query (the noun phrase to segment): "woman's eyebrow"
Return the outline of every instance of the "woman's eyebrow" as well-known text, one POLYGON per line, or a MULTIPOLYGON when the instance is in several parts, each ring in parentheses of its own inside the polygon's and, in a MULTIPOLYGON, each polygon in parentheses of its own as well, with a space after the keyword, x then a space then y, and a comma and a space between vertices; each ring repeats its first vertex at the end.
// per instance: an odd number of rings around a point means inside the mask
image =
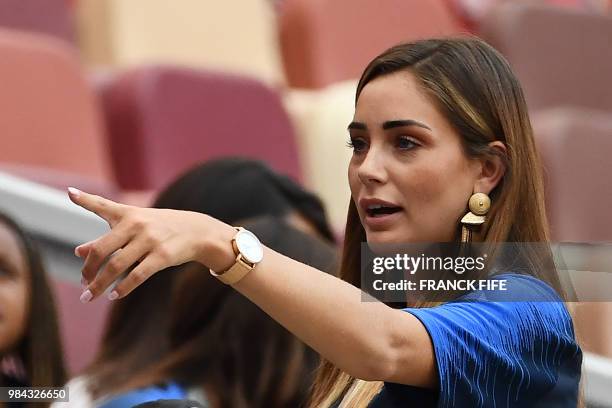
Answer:
MULTIPOLYGON (((409 119, 403 120, 393 120, 384 122, 382 126, 383 130, 386 130, 398 127, 415 126, 430 130, 431 132, 431 128, 427 125, 421 122, 415 120, 409 119)), ((350 130, 354 129, 357 130, 367 130, 367 126, 365 123, 353 121, 348 125, 347 129, 350 130)))
POLYGON ((431 131, 431 128, 427 125, 421 122, 415 120, 409 119, 405 119, 407 120, 396 120, 388 121, 384 122, 382 126, 383 130, 386 130, 398 127, 411 126, 415 126, 427 129, 431 131))
POLYGON ((349 130, 353 129, 360 130, 367 130, 367 128, 366 124, 361 122, 356 122, 354 121, 350 123, 347 128, 349 130))

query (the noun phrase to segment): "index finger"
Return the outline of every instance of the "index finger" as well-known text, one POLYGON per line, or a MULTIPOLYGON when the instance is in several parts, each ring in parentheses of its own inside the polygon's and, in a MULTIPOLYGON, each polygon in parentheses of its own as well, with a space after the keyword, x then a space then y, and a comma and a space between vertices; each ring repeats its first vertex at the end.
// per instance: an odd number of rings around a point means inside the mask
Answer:
POLYGON ((95 195, 83 192, 73 187, 68 187, 69 198, 70 198, 72 202, 80 206, 85 209, 94 213, 108 222, 111 227, 120 219, 122 205, 111 200, 95 195))

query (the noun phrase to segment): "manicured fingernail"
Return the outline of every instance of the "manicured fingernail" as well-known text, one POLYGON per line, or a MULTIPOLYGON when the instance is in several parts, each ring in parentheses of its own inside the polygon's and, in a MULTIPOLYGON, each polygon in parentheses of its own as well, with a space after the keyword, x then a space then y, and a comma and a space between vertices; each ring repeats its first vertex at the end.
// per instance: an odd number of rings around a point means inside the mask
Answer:
POLYGON ((74 251, 75 256, 80 257, 79 251, 80 247, 76 247, 74 251))
POLYGON ((90 290, 86 290, 85 293, 84 291, 80 297, 80 301, 83 303, 86 303, 90 301, 91 300, 93 296, 90 290))
POLYGON ((74 196, 77 197, 79 197, 81 193, 81 191, 73 187, 68 187, 68 192, 74 196))
POLYGON ((117 292, 113 290, 108 296, 108 299, 112 301, 118 298, 119 296, 117 292))

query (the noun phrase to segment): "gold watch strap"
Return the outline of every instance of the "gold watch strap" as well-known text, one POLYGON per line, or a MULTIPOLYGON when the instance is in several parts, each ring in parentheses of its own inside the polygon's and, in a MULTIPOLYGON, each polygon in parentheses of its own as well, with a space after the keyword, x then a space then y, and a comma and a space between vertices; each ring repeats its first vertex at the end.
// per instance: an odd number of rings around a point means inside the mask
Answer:
POLYGON ((217 273, 210 269, 211 274, 216 277, 224 283, 229 285, 233 285, 239 281, 251 271, 255 267, 247 263, 242 259, 242 255, 239 253, 233 266, 226 271, 220 274, 217 273))

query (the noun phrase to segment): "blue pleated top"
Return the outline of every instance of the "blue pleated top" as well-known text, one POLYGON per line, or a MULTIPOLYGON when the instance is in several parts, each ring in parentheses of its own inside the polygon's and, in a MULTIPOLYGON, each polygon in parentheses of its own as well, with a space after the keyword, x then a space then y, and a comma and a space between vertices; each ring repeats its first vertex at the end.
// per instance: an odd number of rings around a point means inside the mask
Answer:
POLYGON ((411 407, 490 407, 496 408, 519 407, 576 407, 581 373, 582 352, 576 341, 571 318, 563 302, 549 285, 531 276, 515 274, 501 274, 493 279, 506 279, 508 291, 475 291, 462 296, 451 302, 433 308, 408 308, 403 310, 416 316, 423 324, 430 335, 434 350, 439 382, 439 389, 431 390, 388 382, 370 404, 370 408, 411 407))

